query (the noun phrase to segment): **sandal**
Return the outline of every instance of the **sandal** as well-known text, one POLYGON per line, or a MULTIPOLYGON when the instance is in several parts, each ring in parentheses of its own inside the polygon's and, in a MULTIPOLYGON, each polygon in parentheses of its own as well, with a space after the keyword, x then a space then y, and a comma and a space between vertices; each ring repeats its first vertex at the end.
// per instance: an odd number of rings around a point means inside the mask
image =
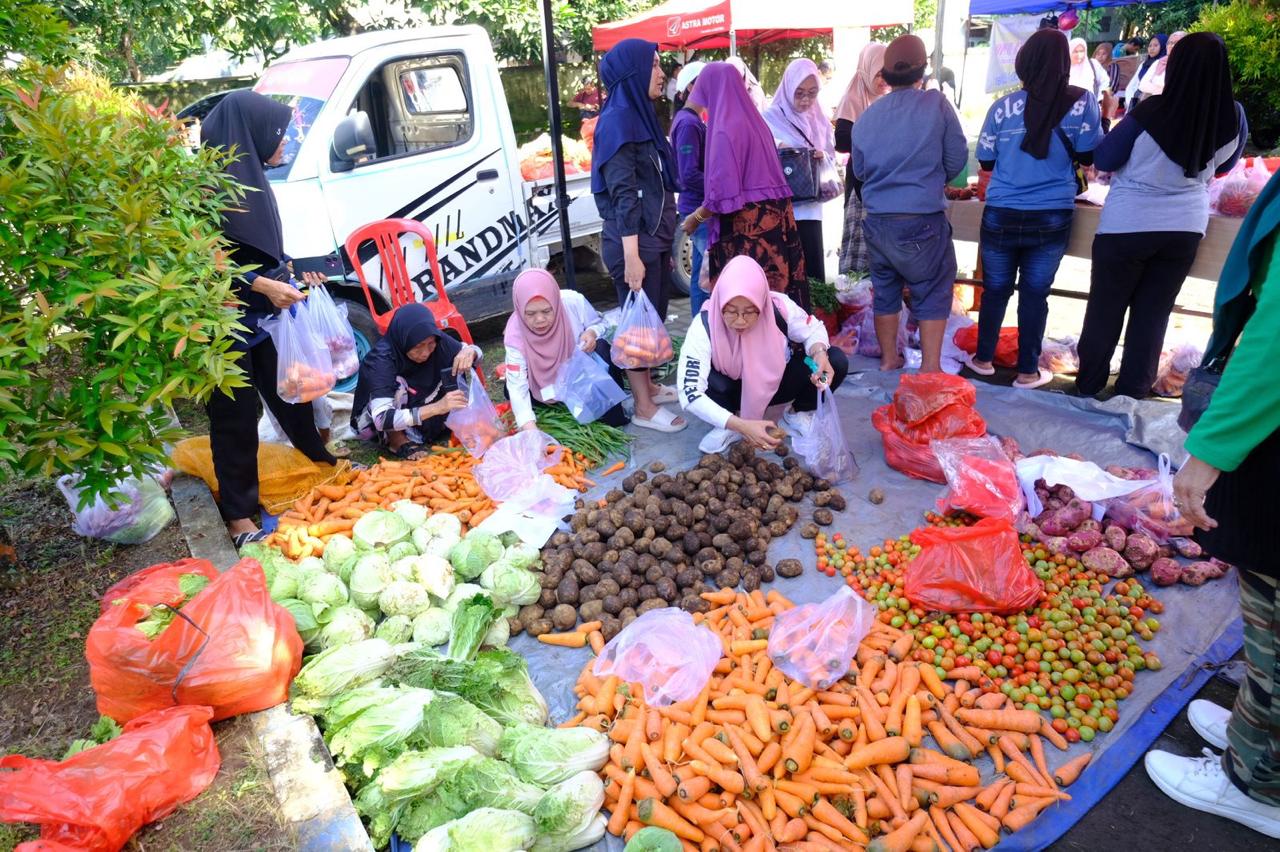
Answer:
POLYGON ((430 452, 430 448, 421 443, 411 442, 407 441, 396 450, 390 452, 398 459, 406 461, 413 461, 421 458, 430 452))
POLYGON ((1011 385, 1016 388, 1029 390, 1041 387, 1051 382, 1054 378, 1054 374, 1049 370, 1041 369, 1037 378, 1029 382, 1023 382, 1016 380, 1011 385))
POLYGON ((250 543, 261 542, 271 534, 262 529, 258 529, 251 532, 240 533, 232 537, 233 547, 238 551, 246 545, 250 543))
POLYGON ((657 405, 663 405, 677 402, 678 398, 676 389, 672 386, 659 385, 657 391, 653 396, 653 402, 657 405))
POLYGON ((982 367, 977 365, 974 355, 970 354, 964 358, 964 364, 973 372, 980 376, 989 377, 994 375, 996 371, 994 366, 982 367))
POLYGON ((678 416, 673 414, 667 409, 659 407, 652 418, 645 418, 637 416, 632 417, 631 423, 636 426, 666 433, 673 433, 681 431, 687 427, 687 422, 676 423, 678 416))

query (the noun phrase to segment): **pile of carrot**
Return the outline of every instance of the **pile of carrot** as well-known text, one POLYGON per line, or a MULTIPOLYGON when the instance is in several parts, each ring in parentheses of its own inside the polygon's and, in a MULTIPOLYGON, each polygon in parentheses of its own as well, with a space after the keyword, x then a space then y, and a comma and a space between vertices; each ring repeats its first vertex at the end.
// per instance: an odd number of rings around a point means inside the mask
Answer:
POLYGON ((868 852, 960 852, 995 846, 1002 832, 1022 829, 1047 807, 1070 796, 1060 790, 1077 778, 1091 757, 1086 753, 1050 771, 1043 740, 1064 751, 1068 743, 1037 713, 1012 708, 1002 693, 984 693, 964 681, 944 682, 932 667, 910 661, 906 634, 880 622, 863 641, 846 677, 823 690, 805 686, 774 667, 766 649, 773 620, 794 605, 777 592, 722 590, 701 595, 715 608, 695 618, 718 634, 724 654, 698 697, 663 707, 646 704, 641 685, 593 675, 589 661, 575 685, 579 712, 561 727, 586 726, 607 732, 613 743, 604 773, 609 832, 627 839, 647 824, 675 832, 689 852, 726 852, 864 850, 868 852), (973 758, 990 754, 996 773, 985 784, 973 758))
MULTIPOLYGON (((457 515, 465 530, 478 525, 496 509, 496 505, 482 491, 472 472, 479 461, 461 448, 438 449, 423 458, 413 461, 384 460, 365 469, 348 471, 333 482, 315 487, 281 515, 278 529, 266 541, 292 559, 322 555, 328 540, 335 535, 348 535, 357 520, 369 511, 388 508, 397 501, 410 500, 425 505, 433 512, 444 512, 457 515)), ((591 465, 585 457, 565 449, 559 461, 543 471, 565 487, 584 492, 595 484, 585 476, 591 465)))

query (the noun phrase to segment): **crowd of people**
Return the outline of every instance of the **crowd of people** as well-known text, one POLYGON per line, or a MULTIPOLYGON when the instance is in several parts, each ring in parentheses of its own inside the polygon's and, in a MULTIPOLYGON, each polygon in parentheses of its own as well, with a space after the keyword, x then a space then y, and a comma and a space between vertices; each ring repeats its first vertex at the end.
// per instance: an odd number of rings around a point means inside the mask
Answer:
MULTIPOLYGON (((620 305, 646 300, 660 319, 668 316, 676 228, 692 237, 692 317, 679 356, 677 387, 662 386, 611 350, 606 319, 578 292, 562 291, 551 273, 532 268, 517 277, 505 337, 505 391, 518 429, 536 429, 536 410, 560 399, 556 377, 575 352, 593 353, 635 403, 606 410, 602 422, 673 433, 696 417, 708 426, 699 448, 716 453, 738 440, 764 450, 811 429, 820 391, 840 387, 850 366, 813 312, 809 281, 827 277, 821 216, 826 202, 842 197, 845 218, 838 269, 870 277, 882 370, 900 370, 899 316, 906 305, 919 325, 923 372, 938 371, 957 269, 944 187, 968 169, 969 147, 954 107, 939 89, 922 85, 930 62, 922 40, 907 34, 888 44, 868 44, 838 105, 822 104, 823 69, 806 58, 790 63, 771 99, 741 61, 688 62, 668 81, 654 43, 629 38, 608 51, 599 67, 605 95, 583 96, 583 106, 598 110, 590 186, 603 223, 603 255, 620 305), (664 97, 679 105, 666 132, 654 104, 664 97)), ((1177 34, 1095 50, 1050 28, 1033 33, 1016 55, 1019 90, 997 97, 984 118, 975 153, 987 180, 979 246, 985 279, 971 372, 990 376, 1007 303, 1018 292, 1018 388, 1036 388, 1052 378, 1038 367, 1051 285, 1068 244, 1078 183, 1087 168, 1111 173, 1110 190, 1093 245, 1091 289, 1079 345, 1078 394, 1102 392, 1116 346, 1125 339, 1116 392, 1141 399, 1149 394, 1170 313, 1208 223, 1207 183, 1242 156, 1248 124, 1233 95, 1225 45, 1215 34, 1177 34)), ((1246 219, 1219 288, 1210 354, 1217 369, 1232 355, 1213 402, 1187 438, 1190 460, 1175 485, 1182 510, 1214 540, 1214 551, 1240 565, 1251 671, 1234 714, 1200 706, 1192 721, 1227 757, 1199 761, 1153 752, 1146 763, 1158 785, 1180 801, 1280 836, 1280 778, 1275 667, 1280 606, 1267 504, 1255 497, 1280 475, 1280 399, 1265 370, 1277 357, 1276 231, 1280 229, 1280 189, 1273 180, 1246 219)), ((202 125, 203 144, 240 153, 227 168, 253 192, 223 222, 236 265, 253 269, 236 279, 245 330, 235 347, 250 384, 209 400, 211 447, 224 516, 238 544, 259 538, 254 454, 259 394, 294 446, 315 462, 335 461, 314 426, 311 405, 285 405, 273 385, 277 353, 258 323, 302 299, 282 246, 281 222, 262 168, 279 159, 289 110, 262 96, 243 90, 225 98, 202 125)), ((402 458, 412 458, 448 433, 447 415, 468 404, 458 379, 483 361, 483 352, 442 332, 427 307, 402 306, 359 370, 352 428, 402 458)))

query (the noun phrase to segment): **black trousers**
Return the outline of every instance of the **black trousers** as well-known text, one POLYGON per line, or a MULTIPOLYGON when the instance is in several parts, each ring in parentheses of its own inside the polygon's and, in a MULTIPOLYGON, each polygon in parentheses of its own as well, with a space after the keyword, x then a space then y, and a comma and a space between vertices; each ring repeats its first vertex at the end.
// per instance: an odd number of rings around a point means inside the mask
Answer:
MULTIPOLYGON (((794 350, 779 383, 778 389, 769 404, 773 406, 791 403, 796 412, 807 412, 816 410, 818 389, 810 381, 810 372, 802 353, 794 350)), ((741 405, 742 382, 717 371, 713 368, 709 377, 706 395, 720 406, 735 414, 740 411, 741 405)), ((830 384, 832 392, 839 387, 848 374, 848 360, 843 351, 833 347, 826 350, 834 374, 830 384)))
MULTIPOLYGON (((606 363, 610 377, 621 388, 625 390, 624 371, 614 365, 611 359, 611 350, 609 342, 604 340, 597 340, 594 352, 606 363)), ((630 418, 627 414, 622 403, 618 403, 603 414, 597 421, 606 425, 620 428, 630 423, 630 418)), ((547 403, 537 399, 531 393, 530 397, 534 408, 549 407, 547 403)), ((504 392, 509 400, 511 398, 504 385, 504 392)))
POLYGON ((1124 328, 1124 351, 1115 389, 1118 394, 1140 399, 1149 395, 1155 379, 1168 321, 1181 287, 1195 259, 1202 235, 1191 232, 1145 232, 1096 235, 1093 243, 1091 284, 1084 322, 1078 346, 1080 365, 1075 386, 1081 394, 1093 396, 1106 386, 1111 360, 1124 328))
POLYGON ((260 395, 293 445, 311 460, 318 463, 335 464, 336 460, 327 450, 315 426, 311 404, 290 404, 281 400, 276 390, 277 354, 273 341, 268 337, 241 354, 237 361, 250 383, 232 390, 230 394, 215 390, 206 405, 210 426, 210 440, 213 466, 219 485, 221 511, 224 518, 231 520, 256 517, 259 507, 257 454, 258 442, 257 423, 259 414, 258 399, 260 395))
POLYGON ((796 220, 797 227, 805 261, 806 276, 810 279, 825 281, 825 256, 823 240, 823 224, 821 220, 796 220))

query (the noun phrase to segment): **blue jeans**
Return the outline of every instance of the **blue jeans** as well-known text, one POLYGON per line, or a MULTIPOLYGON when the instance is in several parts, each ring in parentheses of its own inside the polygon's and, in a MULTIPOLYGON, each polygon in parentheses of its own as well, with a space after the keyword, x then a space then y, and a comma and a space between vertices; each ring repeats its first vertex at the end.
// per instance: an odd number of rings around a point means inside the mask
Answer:
POLYGON ((702 290, 698 283, 708 244, 708 234, 709 222, 704 222, 696 228, 691 236, 692 250, 692 261, 690 287, 691 315, 696 317, 703 304, 710 294, 702 290))
POLYGON ((983 288, 980 312, 976 360, 990 362, 994 356, 1007 305, 1016 285, 1019 292, 1018 318, 1019 336, 1018 373, 1031 375, 1038 373, 1040 352, 1048 314, 1047 298, 1069 240, 1073 210, 1021 210, 988 206, 984 210, 981 228, 981 255, 983 266, 983 288))

